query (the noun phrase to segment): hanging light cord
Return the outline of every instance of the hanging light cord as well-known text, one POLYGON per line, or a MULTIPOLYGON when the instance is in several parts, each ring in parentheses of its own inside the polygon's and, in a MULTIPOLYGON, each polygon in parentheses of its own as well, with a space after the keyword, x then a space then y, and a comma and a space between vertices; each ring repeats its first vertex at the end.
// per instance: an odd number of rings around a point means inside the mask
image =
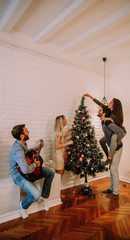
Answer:
POLYGON ((105 83, 105 64, 106 60, 105 56, 102 60, 104 61, 104 96, 102 100, 103 104, 108 105, 107 100, 105 96, 105 86, 106 88, 105 83))
POLYGON ((105 96, 105 60, 104 62, 104 98, 105 96))

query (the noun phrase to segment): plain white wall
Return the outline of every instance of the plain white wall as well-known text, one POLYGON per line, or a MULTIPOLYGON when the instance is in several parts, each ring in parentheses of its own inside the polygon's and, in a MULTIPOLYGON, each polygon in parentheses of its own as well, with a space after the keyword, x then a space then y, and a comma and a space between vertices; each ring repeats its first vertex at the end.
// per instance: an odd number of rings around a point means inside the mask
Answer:
POLYGON ((111 75, 109 81, 109 100, 110 100, 114 97, 120 99, 122 103, 124 115, 124 126, 125 126, 127 131, 127 135, 124 137, 123 142, 124 147, 123 148, 123 153, 122 155, 120 164, 119 169, 120 178, 129 180, 130 182, 130 150, 129 152, 130 144, 129 146, 130 140, 130 61, 126 61, 126 62, 111 67, 110 72, 111 70, 111 75))

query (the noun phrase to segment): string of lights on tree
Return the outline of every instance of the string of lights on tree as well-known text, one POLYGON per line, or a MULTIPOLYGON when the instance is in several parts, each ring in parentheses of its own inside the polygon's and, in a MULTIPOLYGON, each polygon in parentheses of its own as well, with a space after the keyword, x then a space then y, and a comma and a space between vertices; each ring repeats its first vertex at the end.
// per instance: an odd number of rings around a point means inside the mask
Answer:
POLYGON ((72 125, 71 132, 71 140, 73 141, 73 145, 69 145, 67 149, 67 156, 66 161, 65 168, 67 171, 71 171, 75 174, 79 175, 80 173, 80 177, 85 177, 85 182, 87 182, 87 174, 92 176, 95 177, 97 172, 98 173, 107 170, 107 168, 102 164, 101 159, 103 158, 103 154, 98 146, 98 142, 95 138, 95 132, 94 128, 91 123, 91 118, 87 109, 87 108, 84 103, 85 97, 82 97, 81 102, 78 108, 75 112, 75 117, 72 125))

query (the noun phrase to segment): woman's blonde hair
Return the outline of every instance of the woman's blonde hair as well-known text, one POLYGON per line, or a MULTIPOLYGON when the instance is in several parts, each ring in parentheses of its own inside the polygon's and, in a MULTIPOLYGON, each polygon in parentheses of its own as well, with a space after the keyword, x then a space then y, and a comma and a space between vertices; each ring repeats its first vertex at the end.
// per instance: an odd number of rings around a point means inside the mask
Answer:
POLYGON ((55 120, 54 131, 57 132, 62 131, 64 126, 63 124, 65 119, 65 116, 63 115, 59 115, 61 116, 57 116, 55 120))

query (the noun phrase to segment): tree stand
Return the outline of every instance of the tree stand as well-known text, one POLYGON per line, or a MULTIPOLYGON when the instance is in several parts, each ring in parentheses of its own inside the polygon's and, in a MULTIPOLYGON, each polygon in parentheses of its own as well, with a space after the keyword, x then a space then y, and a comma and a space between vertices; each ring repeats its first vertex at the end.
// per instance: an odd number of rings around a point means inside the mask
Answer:
POLYGON ((86 195, 91 196, 95 198, 96 194, 92 192, 92 189, 91 189, 87 180, 87 174, 85 171, 85 179, 84 186, 82 186, 80 190, 79 190, 77 194, 81 192, 82 192, 82 193, 85 197, 86 195))

